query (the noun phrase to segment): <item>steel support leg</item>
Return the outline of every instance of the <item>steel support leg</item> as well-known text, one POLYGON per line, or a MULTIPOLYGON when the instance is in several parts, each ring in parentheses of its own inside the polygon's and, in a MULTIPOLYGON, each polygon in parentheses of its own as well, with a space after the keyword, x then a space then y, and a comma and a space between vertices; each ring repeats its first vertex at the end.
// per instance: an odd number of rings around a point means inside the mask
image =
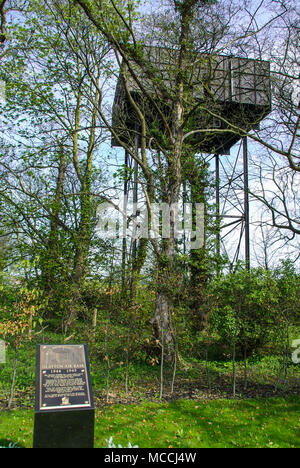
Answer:
POLYGON ((245 233, 245 260, 247 269, 250 269, 250 227, 249 204, 249 183, 248 160, 248 146, 247 137, 243 137, 243 155, 244 177, 244 211, 245 233))

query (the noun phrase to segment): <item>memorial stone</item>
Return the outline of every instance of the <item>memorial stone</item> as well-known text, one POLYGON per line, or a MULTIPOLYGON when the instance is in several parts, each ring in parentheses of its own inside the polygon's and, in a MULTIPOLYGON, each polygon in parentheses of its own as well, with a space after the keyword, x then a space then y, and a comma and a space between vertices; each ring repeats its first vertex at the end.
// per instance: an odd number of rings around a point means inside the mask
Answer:
POLYGON ((36 400, 34 434, 34 448, 93 448, 94 438, 94 405, 86 345, 38 345, 37 350, 36 379, 36 400))

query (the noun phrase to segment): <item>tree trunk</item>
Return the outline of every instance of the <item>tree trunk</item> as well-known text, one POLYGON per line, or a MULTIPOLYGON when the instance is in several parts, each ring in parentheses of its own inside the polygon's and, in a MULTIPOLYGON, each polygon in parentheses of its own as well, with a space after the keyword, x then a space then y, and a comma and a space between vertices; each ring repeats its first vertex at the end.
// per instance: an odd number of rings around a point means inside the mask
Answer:
POLYGON ((89 253, 92 229, 92 210, 91 189, 90 174, 87 174, 82 183, 80 202, 80 210, 81 216, 76 243, 76 248, 74 264, 74 277, 75 283, 79 286, 81 286, 87 273, 88 257, 89 253))
POLYGON ((15 356, 14 363, 12 380, 11 382, 10 395, 8 403, 8 409, 11 409, 12 404, 14 396, 15 384, 17 371, 18 361, 18 356, 19 350, 18 346, 16 346, 15 351, 15 356))
POLYGON ((175 349, 174 344, 174 339, 172 331, 170 316, 170 311, 171 309, 169 300, 163 292, 157 294, 155 305, 155 314, 151 320, 151 324, 153 327, 156 339, 160 341, 162 346, 164 346, 166 354, 166 358, 169 360, 174 354, 175 349))
POLYGON ((156 339, 161 341, 163 336, 163 343, 161 343, 164 347, 166 360, 170 361, 174 358, 174 354, 176 350, 175 343, 175 338, 172 329, 171 317, 174 310, 174 305, 173 301, 174 293, 174 284, 176 284, 175 273, 175 254, 176 254, 174 233, 175 221, 171 214, 171 238, 163 240, 161 252, 158 261, 158 278, 157 291, 155 305, 155 312, 151 321, 154 331, 156 339))
MULTIPOLYGON (((90 124, 88 147, 84 172, 80 167, 79 160, 79 154, 78 135, 73 137, 73 159, 76 172, 81 185, 80 206, 80 223, 76 243, 76 249, 74 263, 74 279, 76 285, 81 286, 86 276, 88 267, 88 258, 92 234, 93 212, 93 204, 91 192, 92 178, 92 165, 95 146, 95 135, 97 122, 98 108, 101 102, 100 85, 101 70, 98 66, 97 86, 93 102, 93 107, 90 124)), ((78 95, 76 114, 75 125, 76 130, 80 129, 81 102, 81 91, 78 95)))
MULTIPOLYGON (((207 230, 204 225, 204 245, 200 248, 191 250, 190 255, 190 296, 192 299, 190 303, 191 313, 195 327, 202 331, 207 327, 208 314, 208 309, 202 305, 206 305, 205 290, 209 276, 207 260, 206 243, 206 232, 207 230)), ((206 216, 206 197, 205 190, 207 185, 206 168, 203 164, 199 165, 196 161, 194 155, 185 169, 191 188, 192 218, 192 227, 195 232, 197 228, 196 209, 196 204, 204 203, 204 218, 203 222, 206 224, 205 220, 206 216)))
POLYGON ((42 279, 46 292, 49 293, 55 288, 55 285, 60 278, 59 271, 65 266, 60 264, 60 261, 62 250, 59 231, 59 217, 61 210, 63 191, 65 176, 67 165, 66 159, 63 152, 63 148, 61 146, 61 151, 56 186, 55 196, 53 204, 52 214, 50 220, 50 228, 47 248, 43 259, 42 274, 42 279))

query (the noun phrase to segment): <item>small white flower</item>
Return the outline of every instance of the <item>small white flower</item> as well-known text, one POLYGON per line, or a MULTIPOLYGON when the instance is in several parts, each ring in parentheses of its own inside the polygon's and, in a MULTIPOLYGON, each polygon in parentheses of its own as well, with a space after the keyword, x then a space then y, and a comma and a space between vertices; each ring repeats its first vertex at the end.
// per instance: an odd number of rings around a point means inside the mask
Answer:
POLYGON ((139 448, 137 445, 131 446, 133 445, 129 442, 127 447, 124 447, 120 444, 118 444, 118 447, 113 443, 113 437, 111 436, 110 438, 105 440, 107 444, 107 448, 139 448))

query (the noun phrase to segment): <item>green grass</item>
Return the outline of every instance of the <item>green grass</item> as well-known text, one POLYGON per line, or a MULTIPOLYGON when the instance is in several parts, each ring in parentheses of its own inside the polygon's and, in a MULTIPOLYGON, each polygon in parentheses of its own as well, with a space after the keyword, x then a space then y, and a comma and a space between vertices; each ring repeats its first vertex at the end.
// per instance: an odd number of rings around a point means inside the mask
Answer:
MULTIPOLYGON (((96 411, 95 444, 97 448, 105 447, 105 440, 113 436, 113 442, 126 447, 129 442, 142 448, 259 448, 300 448, 300 396, 281 398, 243 400, 187 401, 178 401, 170 403, 146 403, 139 405, 120 405, 96 411)), ((13 441, 23 447, 31 448, 32 444, 33 418, 34 414, 32 410, 14 410, 9 412, 5 411, 0 414, 0 446, 13 441)))

